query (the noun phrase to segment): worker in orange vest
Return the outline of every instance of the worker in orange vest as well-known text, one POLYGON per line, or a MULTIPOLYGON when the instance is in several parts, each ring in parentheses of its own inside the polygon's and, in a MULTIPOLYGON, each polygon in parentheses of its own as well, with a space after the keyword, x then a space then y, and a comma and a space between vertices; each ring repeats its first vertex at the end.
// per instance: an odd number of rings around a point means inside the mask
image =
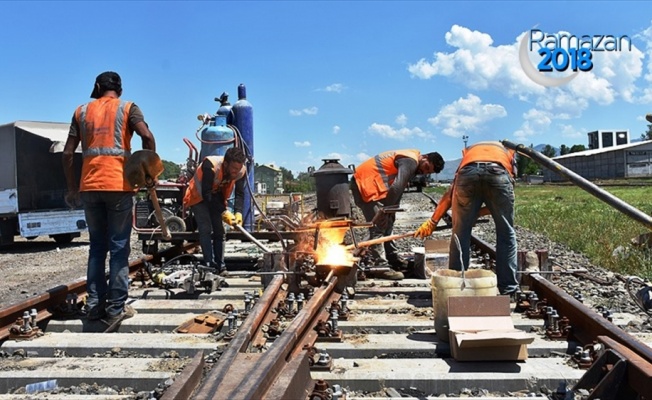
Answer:
POLYGON ((78 107, 74 113, 62 158, 68 189, 66 203, 73 205, 83 202, 90 240, 90 245, 87 272, 87 293, 86 304, 87 318, 91 320, 101 320, 110 327, 122 319, 132 317, 137 312, 126 303, 128 296, 128 277, 134 189, 124 175, 124 165, 131 152, 131 140, 134 132, 140 136, 143 149, 156 150, 155 139, 147 124, 139 107, 132 102, 120 100, 122 92, 121 78, 116 72, 108 71, 97 76, 91 96, 94 100, 78 107), (75 176, 73 164, 73 154, 81 142, 82 160, 81 185, 75 176), (107 285, 105 269, 106 254, 110 252, 109 269, 109 280, 107 285))
POLYGON ((517 173, 516 167, 515 152, 496 141, 477 142, 463 150, 463 156, 455 176, 453 184, 443 196, 430 218, 422 224, 415 233, 415 237, 424 238, 432 234, 443 215, 452 207, 452 234, 457 236, 462 252, 458 249, 456 241, 452 238, 449 250, 449 268, 458 271, 469 266, 470 254, 470 239, 472 228, 478 216, 484 214, 482 204, 484 203, 496 226, 496 269, 498 290, 502 294, 512 294, 518 290, 518 282, 516 277, 517 265, 517 244, 514 226, 514 180, 517 173))
POLYGON ((246 156, 240 148, 230 147, 223 156, 206 156, 202 162, 201 166, 190 181, 183 200, 184 207, 190 207, 193 212, 199 234, 199 240, 205 265, 213 268, 220 273, 226 273, 224 258, 225 229, 223 223, 230 225, 242 225, 243 220, 242 211, 244 203, 244 189, 246 169, 246 156), (234 215, 227 207, 227 201, 235 188, 234 215))
MULTIPOLYGON (((374 221, 374 225, 369 228, 369 240, 391 235, 393 230, 394 214, 382 212, 383 207, 399 205, 402 195, 411 179, 418 174, 440 173, 444 166, 444 161, 440 154, 435 152, 422 154, 416 149, 388 151, 377 155, 365 161, 356 168, 351 180, 350 186, 355 204, 361 209, 366 221, 374 221)), ((376 267, 389 268, 375 276, 379 278, 394 280, 401 280, 404 276, 400 270, 407 268, 407 261, 399 257, 396 246, 393 241, 388 241, 381 244, 374 245, 369 248, 376 267)))

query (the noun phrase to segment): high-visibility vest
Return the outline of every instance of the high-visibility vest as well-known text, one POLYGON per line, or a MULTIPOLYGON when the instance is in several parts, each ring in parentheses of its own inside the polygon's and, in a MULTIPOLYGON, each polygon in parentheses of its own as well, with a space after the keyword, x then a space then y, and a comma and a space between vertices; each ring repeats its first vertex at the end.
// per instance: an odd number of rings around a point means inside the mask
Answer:
POLYGON ((494 141, 488 141, 484 142, 479 142, 472 145, 462 151, 463 157, 459 167, 460 169, 466 165, 473 162, 493 162, 501 164, 510 175, 514 178, 515 158, 515 151, 504 147, 500 142, 494 141))
POLYGON ((122 101, 120 99, 106 96, 78 107, 75 112, 75 117, 79 125, 79 131, 83 159, 80 191, 133 191, 132 187, 124 176, 124 165, 130 154, 131 147, 130 142, 133 134, 128 127, 128 117, 132 102, 122 101))
POLYGON ((414 159, 418 164, 420 157, 420 151, 412 149, 400 150, 383 152, 369 159, 356 168, 355 174, 353 174, 362 198, 366 202, 382 200, 386 197, 390 187, 396 178, 398 173, 398 169, 395 164, 395 160, 400 157, 405 157, 414 159))
MULTIPOLYGON (((222 165, 224 158, 223 156, 207 156, 204 160, 208 159, 212 164, 214 175, 214 179, 212 185, 212 192, 222 192, 225 206, 227 205, 227 201, 231 194, 235 186, 235 182, 243 177, 246 172, 246 167, 243 163, 243 165, 235 179, 231 180, 223 180, 223 174, 222 165)), ((184 196, 183 203, 184 207, 190 207, 199 203, 203 200, 202 193, 202 188, 203 168, 199 167, 196 171, 187 188, 184 196)))

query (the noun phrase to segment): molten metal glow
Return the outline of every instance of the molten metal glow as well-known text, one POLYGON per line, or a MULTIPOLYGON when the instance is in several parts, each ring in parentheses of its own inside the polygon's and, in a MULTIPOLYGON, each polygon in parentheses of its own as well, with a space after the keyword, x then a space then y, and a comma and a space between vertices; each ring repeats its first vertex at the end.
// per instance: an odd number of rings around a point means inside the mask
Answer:
POLYGON ((320 232, 319 245, 316 252, 317 264, 323 265, 344 266, 352 266, 356 259, 346 248, 342 243, 341 245, 342 236, 340 232, 335 232, 338 230, 324 230, 320 232))

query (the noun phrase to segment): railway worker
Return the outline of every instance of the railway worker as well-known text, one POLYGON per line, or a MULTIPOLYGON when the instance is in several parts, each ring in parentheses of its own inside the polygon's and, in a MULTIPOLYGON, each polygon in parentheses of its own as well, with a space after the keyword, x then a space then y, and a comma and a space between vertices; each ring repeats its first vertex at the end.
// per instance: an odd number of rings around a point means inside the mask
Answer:
POLYGON ((86 303, 87 319, 100 320, 110 326, 123 319, 132 317, 137 311, 125 303, 128 297, 128 277, 134 191, 124 175, 124 166, 131 150, 131 140, 134 132, 140 136, 143 149, 156 150, 155 138, 149 128, 139 107, 134 102, 119 100, 122 93, 121 77, 116 73, 109 70, 97 76, 91 95, 94 100, 80 106, 75 110, 62 158, 68 189, 65 201, 70 205, 83 203, 90 240, 90 245, 87 269, 87 296, 86 303), (81 181, 77 180, 73 166, 73 154, 81 141, 82 164, 81 181), (107 251, 110 255, 109 266, 109 279, 107 284, 105 268, 107 251))
POLYGON ((220 273, 225 273, 226 269, 224 258, 225 229, 223 223, 230 225, 242 225, 243 220, 242 213, 244 202, 244 189, 247 158, 243 151, 236 147, 230 147, 223 156, 209 156, 205 157, 189 184, 183 199, 184 207, 190 207, 193 212, 199 234, 199 240, 203 255, 205 265, 213 268, 220 273), (234 209, 235 214, 228 210, 227 201, 235 189, 234 209))
POLYGON ((463 157, 457 171, 452 185, 444 195, 434 211, 433 215, 419 227, 414 236, 424 238, 432 234, 443 215, 452 207, 452 234, 458 237, 462 250, 461 258, 456 242, 451 240, 449 251, 449 268, 460 271, 463 265, 468 268, 470 257, 469 253, 471 232, 477 218, 482 212, 482 203, 493 217, 496 228, 496 263, 497 283, 500 294, 510 295, 518 290, 518 282, 516 277, 517 265, 517 245, 514 227, 514 178, 516 174, 515 152, 504 147, 499 141, 479 142, 463 150, 463 157))
MULTIPOLYGON (((402 196, 410 180, 417 174, 425 174, 438 173, 444 168, 444 161, 440 154, 436 152, 421 154, 418 150, 412 149, 383 152, 365 161, 357 167, 352 177, 350 186, 355 204, 360 208, 366 220, 376 222, 369 229, 369 240, 380 238, 392 234, 395 215, 390 213, 384 213, 381 208, 391 206, 398 206, 402 196)), ((407 261, 399 257, 397 248, 393 241, 387 241, 381 244, 374 245, 369 248, 376 267, 390 268, 374 277, 392 280, 400 280, 404 277, 400 269, 407 269, 407 261)))

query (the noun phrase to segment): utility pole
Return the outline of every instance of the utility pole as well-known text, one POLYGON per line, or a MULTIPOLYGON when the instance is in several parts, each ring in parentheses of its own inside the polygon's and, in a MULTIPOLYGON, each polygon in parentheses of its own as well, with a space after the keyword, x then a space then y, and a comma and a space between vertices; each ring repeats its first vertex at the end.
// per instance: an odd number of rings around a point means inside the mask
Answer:
POLYGON ((465 135, 463 135, 462 138, 464 142, 464 147, 466 150, 467 146, 467 142, 469 138, 469 136, 465 135))

